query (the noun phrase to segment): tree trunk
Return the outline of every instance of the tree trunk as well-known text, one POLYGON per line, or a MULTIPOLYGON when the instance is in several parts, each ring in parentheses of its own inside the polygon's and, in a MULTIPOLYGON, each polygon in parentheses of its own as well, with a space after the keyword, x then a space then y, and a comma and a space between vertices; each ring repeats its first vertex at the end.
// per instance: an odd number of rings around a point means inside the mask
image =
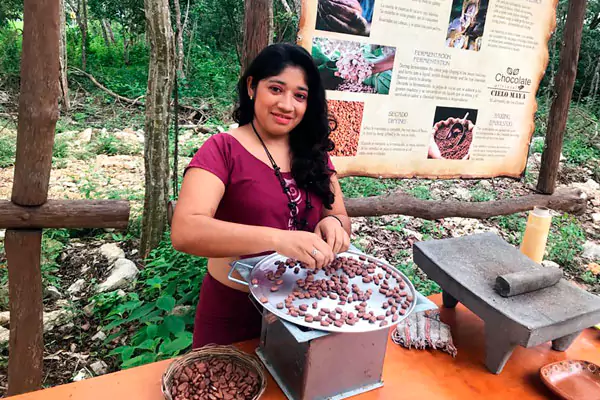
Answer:
POLYGON ((189 64, 191 53, 192 46, 194 39, 195 34, 197 27, 198 21, 195 17, 192 29, 190 34, 188 46, 187 56, 185 59, 185 75, 189 75, 189 64))
POLYGON ((597 96, 600 80, 600 57, 599 57, 594 71, 593 76, 592 82, 590 87, 590 91, 589 95, 590 99, 590 104, 594 104, 597 96))
POLYGON ((103 24, 104 24, 109 38, 111 43, 114 44, 115 44, 115 40, 114 33, 112 30, 111 22, 106 20, 103 20, 103 24))
POLYGON ((292 13, 292 11, 289 5, 286 0, 280 0, 282 4, 283 7, 287 13, 292 13))
POLYGON ((68 114, 70 107, 67 71, 67 53, 66 22, 66 13, 64 0, 60 0, 60 43, 59 41, 60 49, 60 74, 59 79, 62 103, 64 112, 68 114))
MULTIPOLYGON (((181 9, 180 5, 179 0, 173 0, 175 13, 176 27, 176 71, 179 75, 180 78, 185 78, 183 68, 184 55, 183 38, 183 29, 181 17, 181 9)), ((189 8, 189 2, 188 4, 188 10, 189 8)))
POLYGON ((146 102, 145 129, 145 196, 142 225, 141 247, 140 252, 143 257, 147 257, 150 251, 158 245, 166 228, 169 185, 168 138, 170 97, 172 92, 174 69, 173 31, 171 25, 169 5, 168 0, 144 0, 148 39, 150 43, 150 56, 146 102))
POLYGON ((78 0, 77 5, 76 14, 76 18, 81 34, 81 58, 82 70, 86 71, 87 61, 87 37, 88 33, 87 10, 87 0, 78 0))
POLYGON ((124 63, 125 65, 129 65, 129 51, 130 41, 128 38, 127 32, 125 28, 123 31, 123 35, 124 53, 123 52, 124 59, 124 63))
POLYGON ((243 52, 242 57, 242 74, 260 51, 272 42, 273 34, 273 0, 245 0, 243 52))
POLYGON ((561 50, 559 68, 555 80, 556 93, 551 106, 546 137, 546 144, 542 156, 541 165, 537 187, 540 192, 548 194, 553 193, 555 189, 561 152, 571 98, 577 71, 577 67, 587 0, 571 0, 569 4, 569 9, 564 29, 563 46, 561 50))
POLYGON ((111 43, 109 39, 104 19, 101 19, 100 22, 101 30, 102 34, 105 44, 106 47, 110 47, 111 45, 111 43))

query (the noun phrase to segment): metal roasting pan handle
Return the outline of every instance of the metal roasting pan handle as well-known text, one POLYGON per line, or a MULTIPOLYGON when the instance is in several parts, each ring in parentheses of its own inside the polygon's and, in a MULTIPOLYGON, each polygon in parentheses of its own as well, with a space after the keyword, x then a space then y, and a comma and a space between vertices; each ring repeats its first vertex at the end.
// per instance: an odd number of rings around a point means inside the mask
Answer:
POLYGON ((241 260, 237 260, 230 264, 232 268, 230 270, 228 274, 228 279, 236 283, 244 285, 249 287, 250 274, 252 270, 257 263, 265 257, 263 256, 260 256, 241 260), (244 280, 237 279, 232 275, 235 270, 241 275, 244 280))

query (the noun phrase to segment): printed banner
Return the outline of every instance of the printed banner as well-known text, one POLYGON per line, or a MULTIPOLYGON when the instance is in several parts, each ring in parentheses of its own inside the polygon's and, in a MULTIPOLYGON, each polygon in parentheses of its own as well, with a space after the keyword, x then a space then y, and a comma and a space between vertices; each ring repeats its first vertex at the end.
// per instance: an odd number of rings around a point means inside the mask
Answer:
POLYGON ((555 26, 556 0, 303 0, 298 42, 312 54, 326 86, 330 112, 338 122, 332 135, 336 148, 332 154, 334 164, 340 175, 387 177, 424 177, 435 178, 521 176, 525 168, 530 140, 534 130, 534 114, 537 108, 535 96, 548 62, 548 41, 555 26))

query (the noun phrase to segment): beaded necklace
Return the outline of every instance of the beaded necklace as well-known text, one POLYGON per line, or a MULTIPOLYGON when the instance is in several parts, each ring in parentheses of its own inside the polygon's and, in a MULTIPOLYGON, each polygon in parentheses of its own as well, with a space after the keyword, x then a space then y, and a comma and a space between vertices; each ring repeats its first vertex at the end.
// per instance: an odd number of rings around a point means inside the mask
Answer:
POLYGON ((265 151, 272 165, 275 175, 279 181, 284 193, 288 199, 288 206, 291 212, 294 227, 297 231, 306 228, 307 224, 306 216, 313 207, 310 201, 308 190, 305 189, 306 204, 305 211, 305 217, 298 221, 298 204, 291 198, 290 189, 286 184, 281 172, 274 159, 271 155, 261 137, 255 127, 253 121, 251 121, 251 125, 254 131, 265 151))

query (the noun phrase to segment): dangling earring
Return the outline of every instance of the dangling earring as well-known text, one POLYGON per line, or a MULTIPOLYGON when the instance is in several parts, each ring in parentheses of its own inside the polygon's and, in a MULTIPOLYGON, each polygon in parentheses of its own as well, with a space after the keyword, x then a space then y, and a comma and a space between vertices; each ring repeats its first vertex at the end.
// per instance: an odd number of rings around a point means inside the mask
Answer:
POLYGON ((251 94, 250 96, 250 100, 252 101, 253 100, 253 96, 251 94))

